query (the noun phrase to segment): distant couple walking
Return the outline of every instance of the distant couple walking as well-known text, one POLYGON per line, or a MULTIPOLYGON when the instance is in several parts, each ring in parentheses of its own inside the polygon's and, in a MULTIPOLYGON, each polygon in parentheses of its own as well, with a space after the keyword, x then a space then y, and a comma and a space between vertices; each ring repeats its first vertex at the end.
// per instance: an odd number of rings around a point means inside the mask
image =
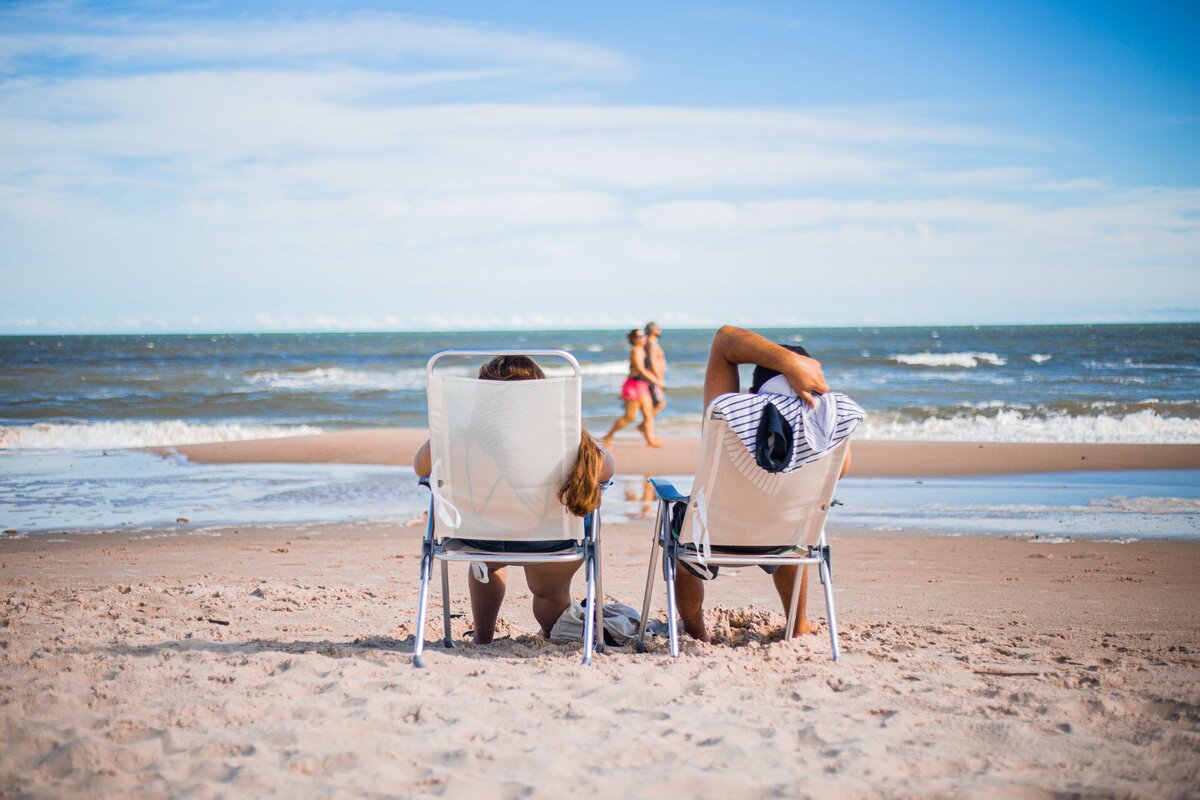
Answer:
POLYGON ((666 406, 665 389, 666 358, 660 343, 661 329, 656 323, 650 322, 642 329, 634 329, 626 335, 631 348, 629 359, 629 373, 621 388, 621 398, 624 403, 624 415, 615 421, 603 440, 606 447, 611 446, 614 435, 635 420, 638 410, 642 413, 642 422, 638 427, 650 447, 662 447, 661 441, 654 436, 653 419, 666 406))

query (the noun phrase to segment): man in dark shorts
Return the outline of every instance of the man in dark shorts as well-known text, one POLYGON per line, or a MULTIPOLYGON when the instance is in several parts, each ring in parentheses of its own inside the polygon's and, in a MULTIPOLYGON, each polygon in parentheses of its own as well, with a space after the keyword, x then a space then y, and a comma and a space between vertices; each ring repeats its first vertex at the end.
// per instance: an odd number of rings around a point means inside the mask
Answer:
MULTIPOLYGON (((793 349, 772 342, 748 330, 726 325, 717 331, 711 344, 704 385, 704 409, 719 395, 740 391, 738 365, 755 364, 755 390, 771 376, 782 375, 805 402, 813 404, 812 393, 822 394, 829 391, 820 364, 798 348, 793 349)), ((709 641, 703 618, 704 579, 685 569, 676 572, 675 584, 679 611, 686 632, 698 641, 709 641)), ((797 571, 796 565, 781 566, 771 575, 786 613, 797 571)), ((813 632, 806 615, 807 569, 801 575, 800 603, 793 635, 813 632)))
POLYGON ((666 404, 665 391, 665 376, 667 368, 667 363, 664 351, 660 343, 661 329, 656 322, 648 322, 644 329, 646 340, 645 346, 646 354, 646 368, 658 378, 664 385, 649 384, 649 390, 655 416, 662 411, 666 404))

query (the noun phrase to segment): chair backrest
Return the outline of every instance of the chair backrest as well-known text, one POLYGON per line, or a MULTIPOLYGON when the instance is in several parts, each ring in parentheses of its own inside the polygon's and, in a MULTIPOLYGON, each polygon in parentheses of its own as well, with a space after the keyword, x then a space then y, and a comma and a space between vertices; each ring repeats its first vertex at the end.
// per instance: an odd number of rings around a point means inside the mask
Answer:
POLYGON ((714 415, 715 407, 710 405, 703 422, 699 465, 679 538, 686 542, 691 540, 692 521, 701 491, 704 500, 706 525, 712 546, 806 546, 818 543, 848 446, 848 439, 827 451, 822 457, 788 473, 770 473, 758 467, 754 457, 724 419, 714 415))
POLYGON ((439 492, 462 516, 457 530, 437 524, 437 538, 458 537, 496 541, 581 540, 584 534, 583 519, 572 515, 556 498, 557 489, 575 465, 581 436, 581 380, 578 362, 567 351, 452 351, 437 353, 427 364, 431 456, 439 492), (571 376, 521 381, 496 381, 434 373, 434 363, 447 356, 494 356, 499 355, 554 356, 566 360, 571 368, 571 376))

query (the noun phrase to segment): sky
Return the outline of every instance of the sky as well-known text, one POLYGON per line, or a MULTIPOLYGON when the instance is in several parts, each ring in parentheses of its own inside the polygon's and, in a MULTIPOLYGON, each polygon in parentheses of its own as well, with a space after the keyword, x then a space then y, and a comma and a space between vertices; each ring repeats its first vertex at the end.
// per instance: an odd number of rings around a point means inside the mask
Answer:
POLYGON ((1050 323, 1200 320, 1200 9, 1196 3, 1014 2, 799 2, 725 5, 687 3, 9 2, 0 5, 0 333, 630 327, 651 318, 675 327, 1050 323))

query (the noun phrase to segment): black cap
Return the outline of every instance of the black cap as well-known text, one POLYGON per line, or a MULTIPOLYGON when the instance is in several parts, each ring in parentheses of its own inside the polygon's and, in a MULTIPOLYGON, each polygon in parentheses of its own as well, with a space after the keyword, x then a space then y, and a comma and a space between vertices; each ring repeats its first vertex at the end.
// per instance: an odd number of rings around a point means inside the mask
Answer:
MULTIPOLYGON (((781 373, 775 370, 761 366, 756 365, 752 377, 750 393, 758 393, 762 386, 764 384, 772 378, 781 374, 781 373)), ((803 347, 796 345, 779 344, 780 346, 794 353, 807 357, 811 357, 808 351, 803 347)))

